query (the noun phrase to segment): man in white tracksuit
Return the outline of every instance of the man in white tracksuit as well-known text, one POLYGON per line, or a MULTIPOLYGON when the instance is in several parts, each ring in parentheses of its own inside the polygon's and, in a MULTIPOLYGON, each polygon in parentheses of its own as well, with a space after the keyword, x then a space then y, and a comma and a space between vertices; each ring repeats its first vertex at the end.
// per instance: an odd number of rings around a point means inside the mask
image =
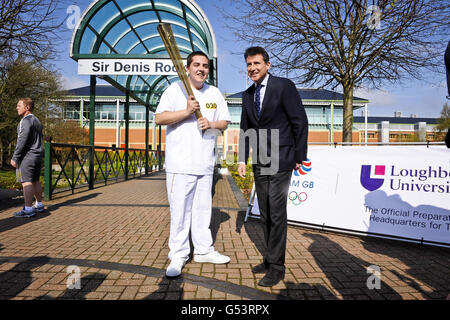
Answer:
POLYGON ((212 211, 212 186, 214 166, 214 146, 217 133, 227 128, 230 118, 226 102, 218 89, 205 83, 209 73, 209 59, 205 53, 197 51, 188 56, 186 69, 195 97, 188 96, 181 82, 172 83, 162 95, 156 111, 156 125, 167 125, 166 134, 166 143, 165 166, 167 177, 167 190, 170 207, 171 217, 169 243, 169 257, 171 261, 166 271, 167 277, 175 277, 180 275, 190 253, 189 233, 191 233, 192 240, 194 247, 194 262, 223 264, 229 262, 230 258, 221 254, 214 250, 211 232, 209 228, 212 211), (197 120, 194 114, 199 109, 203 117, 197 120))

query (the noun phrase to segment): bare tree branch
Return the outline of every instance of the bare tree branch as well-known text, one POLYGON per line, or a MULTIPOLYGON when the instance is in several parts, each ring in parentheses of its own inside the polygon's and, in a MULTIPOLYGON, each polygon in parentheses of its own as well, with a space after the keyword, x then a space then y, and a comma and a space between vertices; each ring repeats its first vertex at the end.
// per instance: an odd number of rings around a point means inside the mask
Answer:
POLYGON ((446 0, 383 0, 373 1, 363 0, 343 1, 321 0, 234 0, 232 4, 238 3, 238 10, 224 13, 230 29, 234 30, 238 38, 249 45, 263 45, 272 56, 272 65, 275 70, 288 73, 297 84, 316 85, 323 87, 341 87, 344 94, 344 141, 352 141, 353 89, 363 86, 378 88, 387 83, 397 83, 408 77, 423 79, 427 72, 442 72, 442 57, 448 40, 450 25, 450 3, 446 0))
POLYGON ((19 55, 31 58, 35 61, 42 61, 56 54, 56 44, 59 39, 58 32, 64 21, 64 17, 57 17, 58 5, 61 5, 65 1, 49 0, 1 0, 0 11, 0 55, 19 55))

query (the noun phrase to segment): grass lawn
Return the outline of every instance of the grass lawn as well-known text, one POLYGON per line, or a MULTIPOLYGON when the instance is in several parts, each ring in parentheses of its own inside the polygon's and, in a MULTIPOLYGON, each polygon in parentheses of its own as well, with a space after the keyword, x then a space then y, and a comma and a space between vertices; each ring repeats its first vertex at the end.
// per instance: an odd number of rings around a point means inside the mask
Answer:
POLYGON ((14 170, 8 170, 0 169, 0 188, 3 189, 20 189, 22 188, 21 184, 16 182, 16 171, 14 170))

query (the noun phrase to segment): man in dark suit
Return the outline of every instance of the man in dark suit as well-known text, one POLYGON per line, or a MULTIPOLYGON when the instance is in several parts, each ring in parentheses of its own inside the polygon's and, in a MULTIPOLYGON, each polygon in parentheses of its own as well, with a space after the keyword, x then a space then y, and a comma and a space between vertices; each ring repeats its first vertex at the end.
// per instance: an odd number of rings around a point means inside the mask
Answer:
POLYGON ((263 228, 266 250, 263 263, 252 268, 252 272, 266 274, 260 281, 259 286, 273 286, 283 279, 285 274, 285 259, 287 228, 287 197, 292 171, 299 168, 307 156, 308 120, 298 92, 293 82, 287 79, 276 77, 268 73, 270 66, 269 56, 263 47, 252 47, 247 49, 244 56, 246 61, 248 75, 254 83, 242 95, 241 135, 239 145, 239 162, 238 171, 241 177, 245 177, 250 145, 252 149, 252 161, 256 190, 263 228))

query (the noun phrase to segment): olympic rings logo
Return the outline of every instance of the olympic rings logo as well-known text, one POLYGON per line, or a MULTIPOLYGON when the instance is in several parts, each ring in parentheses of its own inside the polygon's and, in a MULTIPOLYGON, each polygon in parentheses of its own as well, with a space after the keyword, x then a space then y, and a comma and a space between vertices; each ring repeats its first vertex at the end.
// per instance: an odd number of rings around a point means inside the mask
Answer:
POLYGON ((308 197, 307 194, 308 193, 302 192, 298 193, 295 191, 291 191, 288 196, 288 204, 292 204, 291 203, 296 206, 300 205, 301 203, 306 201, 308 197))

